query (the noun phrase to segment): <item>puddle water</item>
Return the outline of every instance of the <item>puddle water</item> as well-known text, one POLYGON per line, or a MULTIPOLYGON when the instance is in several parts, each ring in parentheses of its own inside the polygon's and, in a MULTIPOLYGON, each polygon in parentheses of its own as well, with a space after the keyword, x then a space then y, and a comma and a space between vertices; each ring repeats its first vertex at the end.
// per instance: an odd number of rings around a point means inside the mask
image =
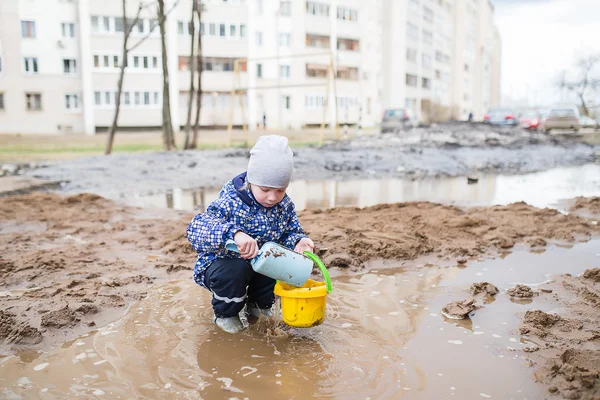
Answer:
POLYGON ((594 240, 571 248, 550 247, 541 255, 519 250, 500 259, 469 263, 467 267, 438 268, 413 264, 400 267, 389 266, 357 276, 335 278, 333 293, 328 296, 327 318, 323 325, 309 329, 272 329, 279 326, 275 319, 263 319, 238 336, 225 334, 213 325, 209 293, 189 281, 175 281, 149 290, 149 297, 133 305, 123 319, 43 354, 24 353, 0 360, 0 397, 13 399, 28 398, 52 399, 78 396, 117 399, 123 398, 210 399, 224 398, 273 399, 336 398, 474 399, 478 398, 525 399, 541 398, 548 395, 533 381, 532 373, 521 353, 513 351, 528 345, 518 337, 518 314, 534 308, 551 311, 550 306, 538 296, 529 304, 511 302, 504 291, 519 282, 536 286, 548 280, 553 273, 580 273, 599 262, 600 240, 594 240), (445 319, 439 311, 448 302, 465 298, 470 283, 489 281, 501 289, 496 299, 474 313, 471 319, 460 321, 445 319))
MULTIPOLYGON (((347 181, 312 181, 296 180, 289 185, 288 192, 298 210, 320 208, 330 208, 342 206, 353 206, 364 207, 379 204, 412 201, 431 201, 445 204, 470 205, 502 205, 520 201, 542 208, 552 206, 560 209, 559 201, 580 196, 600 196, 600 164, 588 164, 583 166, 558 168, 536 173, 517 175, 479 175, 477 184, 469 184, 465 177, 414 180, 402 179, 378 179, 347 181)), ((122 200, 135 205, 178 209, 192 211, 204 211, 207 205, 217 198, 220 189, 181 189, 175 188, 167 193, 144 195, 129 195, 122 200)))

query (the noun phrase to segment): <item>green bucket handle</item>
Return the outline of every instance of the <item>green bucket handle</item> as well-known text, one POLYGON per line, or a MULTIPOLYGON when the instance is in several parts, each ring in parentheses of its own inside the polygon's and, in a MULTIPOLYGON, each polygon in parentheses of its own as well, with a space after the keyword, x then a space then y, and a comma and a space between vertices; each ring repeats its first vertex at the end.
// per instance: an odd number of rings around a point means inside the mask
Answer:
POLYGON ((308 251, 304 251, 304 255, 311 259, 319 268, 321 272, 325 279, 327 289, 327 293, 331 293, 332 291, 332 286, 329 274, 324 264, 319 258, 319 257, 312 253, 308 251))

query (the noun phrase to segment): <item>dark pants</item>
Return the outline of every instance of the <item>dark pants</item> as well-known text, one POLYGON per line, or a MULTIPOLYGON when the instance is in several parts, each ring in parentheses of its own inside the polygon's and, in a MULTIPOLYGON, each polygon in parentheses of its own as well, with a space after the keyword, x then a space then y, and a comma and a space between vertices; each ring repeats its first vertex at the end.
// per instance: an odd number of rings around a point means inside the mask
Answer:
POLYGON ((273 291, 275 284, 275 280, 254 271, 248 261, 241 259, 218 259, 213 261, 206 271, 204 280, 205 284, 213 293, 212 305, 216 316, 224 318, 235 316, 239 313, 247 302, 257 304, 259 308, 263 309, 270 308, 274 302, 274 295, 273 291))

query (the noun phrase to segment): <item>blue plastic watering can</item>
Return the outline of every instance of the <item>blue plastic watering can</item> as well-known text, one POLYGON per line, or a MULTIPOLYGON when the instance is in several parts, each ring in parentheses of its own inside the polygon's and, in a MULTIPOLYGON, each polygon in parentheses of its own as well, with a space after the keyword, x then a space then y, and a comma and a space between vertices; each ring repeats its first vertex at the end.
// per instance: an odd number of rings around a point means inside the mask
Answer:
MULTIPOLYGON (((285 247, 273 242, 266 242, 259 250, 258 255, 249 262, 255 272, 265 275, 279 281, 298 287, 302 287, 308 279, 312 271, 313 265, 313 261, 309 257, 295 252, 285 247)), ((227 250, 239 253, 238 245, 232 240, 227 240, 225 247, 227 250)))

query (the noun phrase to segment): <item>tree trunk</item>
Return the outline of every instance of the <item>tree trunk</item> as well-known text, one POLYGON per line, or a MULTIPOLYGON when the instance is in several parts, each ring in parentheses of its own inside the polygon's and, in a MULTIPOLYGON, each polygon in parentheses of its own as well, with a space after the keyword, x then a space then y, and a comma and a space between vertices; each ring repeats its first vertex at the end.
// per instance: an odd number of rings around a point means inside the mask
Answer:
POLYGON ((111 125, 108 136, 105 151, 105 155, 111 154, 115 135, 118 125, 118 119, 120 111, 120 102, 124 79, 125 70, 128 53, 127 45, 129 37, 126 14, 126 0, 122 0, 123 35, 122 58, 115 102, 115 110, 112 124, 111 125))
POLYGON ((165 28, 166 20, 164 0, 158 0, 158 12, 161 41, 163 75, 163 137, 164 149, 168 151, 176 149, 174 138, 173 125, 172 127, 169 90, 169 77, 167 57, 166 36, 165 28))
POLYGON ((579 92, 578 95, 580 99, 582 106, 583 112, 585 116, 589 116, 589 111, 584 98, 584 94, 583 92, 579 92))
MULTIPOLYGON (((201 29, 198 34, 198 47, 197 51, 198 69, 198 76, 196 102, 196 113, 195 122, 193 128, 193 137, 190 146, 191 149, 196 149, 197 147, 198 132, 200 127, 200 122, 202 99, 202 76, 203 66, 202 43, 202 34, 201 29)), ((202 4, 199 4, 196 10, 197 16, 198 14, 199 25, 201 28, 202 18, 202 4)))
POLYGON ((190 21, 191 28, 190 37, 191 44, 190 51, 189 63, 190 73, 190 86, 188 99, 188 103, 187 116, 185 128, 185 134, 184 149, 189 149, 191 138, 190 139, 191 128, 192 108, 195 89, 194 83, 195 65, 195 31, 194 18, 196 14, 197 0, 192 0, 192 15, 190 21))

